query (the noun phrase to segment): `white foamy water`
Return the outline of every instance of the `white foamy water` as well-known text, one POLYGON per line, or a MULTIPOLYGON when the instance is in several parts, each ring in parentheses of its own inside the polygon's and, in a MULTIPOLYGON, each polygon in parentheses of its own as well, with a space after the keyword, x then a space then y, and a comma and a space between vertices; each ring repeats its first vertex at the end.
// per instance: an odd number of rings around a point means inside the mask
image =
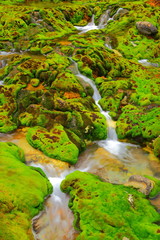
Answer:
POLYGON ((107 25, 109 21, 114 21, 116 17, 123 9, 124 8, 119 8, 115 14, 111 17, 110 18, 110 14, 111 10, 109 9, 106 10, 101 16, 99 20, 99 21, 98 25, 95 24, 94 15, 94 14, 92 15, 91 22, 90 22, 85 26, 75 26, 76 29, 80 31, 79 35, 80 34, 87 32, 91 30, 103 29, 107 25))
POLYGON ((134 148, 138 146, 128 143, 119 142, 117 136, 115 128, 113 122, 112 118, 110 116, 108 111, 104 111, 98 103, 98 102, 101 98, 101 97, 98 90, 96 86, 92 80, 83 75, 79 72, 77 63, 74 62, 77 74, 76 75, 76 76, 81 78, 82 79, 86 82, 89 83, 94 90, 93 99, 94 99, 96 104, 99 108, 102 115, 104 115, 107 121, 108 129, 108 134, 107 139, 99 141, 96 141, 97 144, 101 147, 102 147, 112 154, 116 156, 123 161, 130 161, 134 159, 130 153, 129 148, 134 148))
POLYGON ((4 81, 0 81, 0 86, 3 85, 4 85, 4 81))
POLYGON ((152 63, 147 60, 149 59, 142 59, 137 61, 139 62, 139 63, 144 66, 157 67, 159 67, 160 65, 157 63, 152 63))
POLYGON ((95 30, 100 28, 96 25, 95 24, 94 19, 94 15, 92 15, 91 22, 90 22, 85 26, 76 26, 74 27, 78 29, 76 30, 82 31, 79 33, 84 33, 90 31, 91 30, 95 30))

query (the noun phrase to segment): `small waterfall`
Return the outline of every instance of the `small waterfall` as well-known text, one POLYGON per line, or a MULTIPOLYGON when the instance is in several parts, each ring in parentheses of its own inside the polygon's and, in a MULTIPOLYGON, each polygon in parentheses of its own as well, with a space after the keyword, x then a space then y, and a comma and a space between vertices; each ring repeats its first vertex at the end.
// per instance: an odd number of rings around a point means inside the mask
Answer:
POLYGON ((68 206, 69 196, 60 191, 60 185, 62 181, 67 175, 76 170, 79 170, 83 172, 89 172, 94 173, 95 169, 97 170, 101 166, 99 162, 95 160, 89 161, 90 156, 88 155, 80 165, 78 163, 74 166, 62 171, 57 169, 51 164, 46 165, 30 163, 31 166, 38 167, 42 169, 45 173, 53 186, 54 190, 50 197, 46 199, 45 206, 45 210, 35 217, 34 217, 32 221, 33 231, 34 236, 36 240, 74 240, 77 233, 73 227, 73 223, 74 217, 72 212, 68 206))
POLYGON ((33 232, 36 240, 53 240, 51 239, 61 240, 65 239, 66 240, 73 240, 74 238, 75 233, 76 233, 73 227, 73 223, 74 217, 71 211, 68 207, 68 205, 69 197, 60 190, 60 186, 61 182, 65 177, 65 176, 71 172, 71 170, 69 169, 63 172, 60 172, 55 169, 51 164, 46 165, 36 164, 31 163, 31 165, 35 167, 39 167, 45 172, 51 183, 53 185, 54 191, 48 199, 46 200, 45 205, 46 206, 44 211, 39 214, 38 216, 34 217, 32 221, 33 223, 33 232))
POLYGON ((87 32, 91 30, 103 29, 108 23, 111 19, 113 21, 115 20, 117 15, 123 10, 124 10, 123 8, 119 8, 115 14, 111 17, 110 18, 110 14, 111 10, 109 9, 106 10, 105 13, 102 14, 99 20, 99 24, 97 25, 95 24, 94 19, 94 14, 92 15, 91 22, 90 22, 85 26, 75 26, 76 29, 80 31, 79 35, 80 34, 87 32))
POLYGON ((119 142, 118 139, 115 129, 113 120, 111 118, 108 111, 103 111, 101 107, 98 103, 98 102, 101 98, 101 97, 97 88, 93 81, 87 77, 81 74, 78 69, 78 64, 72 60, 73 63, 75 67, 76 76, 82 79, 86 82, 90 84, 94 91, 93 98, 94 99, 96 104, 99 108, 102 115, 103 114, 104 115, 107 121, 108 129, 108 135, 107 139, 95 142, 101 147, 102 147, 115 156, 125 162, 126 161, 130 161, 130 160, 134 161, 134 159, 130 153, 129 149, 132 147, 137 147, 137 145, 135 145, 127 143, 119 142))
POLYGON ((99 22, 98 27, 101 28, 105 27, 107 25, 108 21, 110 18, 110 14, 111 10, 109 9, 108 8, 105 12, 105 13, 102 14, 99 20, 99 22))
POLYGON ((0 86, 4 85, 4 81, 0 80, 0 86))
POLYGON ((94 30, 99 29, 98 26, 95 25, 94 20, 94 15, 92 15, 91 22, 90 22, 85 26, 76 26, 74 27, 78 29, 76 30, 82 31, 78 34, 81 34, 91 30, 94 30))
POLYGON ((107 43, 105 43, 105 45, 107 48, 112 49, 112 48, 111 44, 107 43))
POLYGON ((80 73, 78 69, 78 64, 72 60, 72 61, 75 66, 76 71, 75 69, 76 74, 75 75, 80 78, 84 80, 85 82, 89 83, 92 88, 93 88, 94 92, 93 96, 92 96, 95 101, 96 105, 99 107, 101 114, 103 114, 105 117, 107 121, 108 129, 108 137, 107 139, 113 140, 117 140, 117 135, 114 127, 113 126, 113 121, 110 116, 108 111, 103 111, 101 107, 98 103, 98 102, 101 98, 100 94, 96 86, 92 80, 85 76, 80 73))
POLYGON ((137 61, 139 62, 139 63, 144 66, 149 67, 159 67, 160 65, 157 63, 152 63, 147 60, 149 59, 142 59, 137 61))
MULTIPOLYGON (((71 211, 68 207, 68 203, 69 199, 68 196, 60 191, 60 185, 65 176, 74 171, 79 170, 85 172, 96 173, 98 169, 103 169, 105 163, 101 164, 99 159, 92 158, 92 154, 88 154, 83 160, 82 162, 79 162, 74 166, 69 167, 65 170, 58 169, 50 164, 46 164, 46 165, 30 163, 30 165, 35 167, 39 167, 45 172, 51 183, 53 185, 54 191, 50 197, 46 201, 45 206, 45 210, 37 216, 33 218, 33 232, 36 240, 75 240, 77 233, 73 228, 73 223, 74 217, 71 211)), ((115 129, 113 126, 113 122, 108 112, 103 111, 101 107, 98 102, 101 98, 100 94, 93 81, 80 73, 78 69, 78 64, 71 59, 74 65, 74 72, 77 77, 82 79, 86 82, 90 84, 94 91, 93 97, 97 106, 99 107, 100 111, 106 118, 108 126, 108 138, 104 140, 95 142, 99 146, 103 148, 126 164, 130 162, 134 163, 134 158, 130 152, 130 148, 137 147, 137 146, 130 144, 126 143, 122 143, 118 141, 115 129)))

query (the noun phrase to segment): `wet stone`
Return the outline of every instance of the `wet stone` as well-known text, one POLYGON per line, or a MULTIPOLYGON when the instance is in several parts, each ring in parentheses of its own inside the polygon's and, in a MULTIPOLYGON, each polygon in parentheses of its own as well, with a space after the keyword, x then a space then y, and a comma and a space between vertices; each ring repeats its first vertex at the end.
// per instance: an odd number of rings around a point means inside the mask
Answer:
POLYGON ((152 181, 149 179, 142 176, 136 175, 132 175, 129 179, 127 183, 124 185, 129 186, 133 186, 135 188, 139 189, 139 191, 146 195, 149 195, 151 191, 152 190, 154 185, 153 181, 152 181))

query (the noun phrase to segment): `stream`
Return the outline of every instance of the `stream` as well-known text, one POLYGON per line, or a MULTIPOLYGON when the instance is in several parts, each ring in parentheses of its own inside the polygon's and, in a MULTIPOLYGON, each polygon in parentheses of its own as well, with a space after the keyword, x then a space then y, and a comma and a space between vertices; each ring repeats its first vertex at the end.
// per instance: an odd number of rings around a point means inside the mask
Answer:
MULTIPOLYGON (((36 240, 74 240, 79 235, 73 228, 73 222, 74 218, 72 213, 68 206, 69 197, 60 191, 60 185, 65 176, 74 171, 79 170, 84 172, 88 172, 99 175, 103 180, 118 184, 122 184, 126 182, 130 176, 134 174, 156 176, 160 173, 160 167, 154 158, 154 156, 143 150, 140 146, 125 142, 121 142, 118 140, 115 128, 116 124, 110 117, 109 112, 105 112, 98 103, 101 97, 96 86, 93 81, 79 72, 77 63, 72 61, 72 65, 75 74, 80 80, 88 83, 94 90, 93 98, 101 113, 105 116, 108 128, 107 127, 108 136, 106 140, 96 141, 88 146, 86 150, 80 154, 78 162, 75 166, 69 166, 69 164, 56 160, 51 159, 45 156, 39 151, 31 147, 27 142, 25 138, 25 129, 23 129, 11 134, 4 134, 0 133, 0 137, 1 141, 10 141, 15 143, 19 146, 24 149, 26 160, 28 165, 41 168, 46 174, 54 188, 54 192, 45 201, 45 209, 37 216, 33 218, 33 233, 36 240)), ((91 30, 104 28, 111 19, 113 21, 123 8, 119 8, 115 14, 110 18, 110 10, 108 10, 100 17, 98 26, 95 24, 93 15, 90 23, 83 27, 75 26, 80 34, 91 30)), ((0 60, 1 68, 5 66, 6 62, 3 58, 0 60)), ((0 81, 0 85, 2 85, 4 81, 0 81)), ((2 51, 0 55, 5 55, 2 51)), ((11 51, 8 55, 13 54, 11 51)), ((107 46, 107 47, 111 48, 111 46, 107 46)))

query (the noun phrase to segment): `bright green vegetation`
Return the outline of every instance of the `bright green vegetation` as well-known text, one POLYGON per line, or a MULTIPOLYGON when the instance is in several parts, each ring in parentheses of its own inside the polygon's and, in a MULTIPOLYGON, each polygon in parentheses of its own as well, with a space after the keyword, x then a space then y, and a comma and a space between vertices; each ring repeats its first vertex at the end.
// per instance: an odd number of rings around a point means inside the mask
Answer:
POLYGON ((93 80, 98 88, 102 98, 99 102, 104 111, 110 111, 110 115, 117 121, 117 132, 120 139, 129 138, 144 144, 150 143, 156 156, 159 156, 159 140, 156 140, 160 133, 158 122, 160 118, 160 114, 158 110, 160 100, 159 81, 159 32, 153 36, 142 35, 135 26, 137 21, 148 21, 158 28, 158 12, 156 7, 152 6, 146 1, 121 1, 111 0, 107 2, 99 1, 86 2, 82 1, 70 1, 66 3, 58 0, 53 1, 35 2, 29 0, 27 4, 20 0, 10 1, 3 1, 0 7, 0 12, 3 16, 0 20, 0 51, 10 51, 14 48, 17 52, 7 58, 7 65, 0 69, 0 79, 5 81, 6 86, 2 88, 3 93, 0 97, 0 105, 3 110, 0 117, 0 131, 6 133, 22 126, 34 127, 39 126, 50 130, 55 124, 61 124, 66 130, 70 131, 83 141, 87 139, 94 140, 105 139, 107 135, 105 128, 107 124, 92 99, 93 89, 75 76, 70 57, 77 62, 80 72, 93 80), (106 10, 110 10, 110 17, 115 17, 102 29, 89 31, 84 34, 79 34, 74 25, 84 26, 91 21, 93 14, 95 22, 98 26, 101 16, 106 10), (5 95, 4 89, 14 85, 19 87, 18 94, 5 95), (146 58, 155 65, 148 67, 143 66, 137 61, 146 58), (12 109, 5 105, 11 102, 12 109), (106 44, 112 45, 112 49, 107 48, 106 44), (115 15, 119 8, 124 9, 115 15), (17 53, 26 50, 28 52, 17 53))
MULTIPOLYGON (((97 240, 103 239, 108 240, 116 240, 125 238, 135 240, 147 239, 148 240, 160 240, 160 235, 159 226, 157 225, 160 220, 160 216, 158 213, 146 198, 146 196, 132 188, 121 185, 114 185, 110 183, 101 181, 97 176, 87 173, 83 173, 79 171, 75 171, 67 176, 65 180, 61 183, 61 187, 62 191, 69 194, 70 196, 69 206, 74 214, 74 228, 81 232, 76 239, 78 240, 82 239, 97 240)), ((154 183, 159 184, 158 180, 154 183)))
MULTIPOLYGON (((49 132, 45 129, 41 127, 30 128, 28 131, 27 138, 28 142, 34 147, 39 149, 43 151, 47 156, 74 164, 77 162, 78 158, 79 151, 75 144, 72 143, 64 130, 63 126, 59 124, 56 124, 49 132)), ((80 143, 80 138, 79 141, 80 143)))
POLYGON ((31 219, 36 215, 43 209, 44 198, 48 195, 52 193, 52 186, 45 175, 40 168, 29 167, 24 164, 25 160, 23 151, 14 144, 12 143, 6 143, 0 142, 0 162, 1 170, 0 189, 1 187, 0 200, 1 211, 0 218, 1 225, 0 234, 0 239, 10 240, 12 239, 16 240, 21 239, 25 240, 34 239, 32 235, 31 228, 31 219))
MULTIPOLYGON (((29 1, 19 0, 1 0, 0 7, 0 61, 0 80, 4 80, 5 85, 0 86, 0 133, 14 132, 17 128, 28 127, 27 140, 34 147, 44 152, 47 156, 73 164, 77 162, 78 156, 86 147, 85 140, 104 140, 107 136, 106 120, 99 110, 92 98, 93 90, 89 85, 76 77, 70 58, 77 62, 80 72, 93 80, 98 88, 102 98, 99 103, 117 122, 117 131, 119 139, 127 138, 152 147, 155 155, 160 158, 160 130, 159 125, 160 115, 159 106, 160 100, 159 77, 160 34, 148 36, 141 34, 136 27, 136 21, 148 21, 158 28, 159 15, 158 8, 149 5, 148 0, 124 1, 111 0, 107 1, 72 1, 64 2, 60 0, 29 1), (80 35, 74 25, 84 26, 91 21, 93 13, 97 26, 101 15, 109 8, 111 18, 121 6, 124 10, 120 13, 102 29, 90 31, 80 35), (157 64, 146 67, 137 62, 141 59, 147 59, 152 63, 157 64), (11 52, 15 50, 13 54, 6 55, 2 52, 11 52), (1 59, 7 64, 1 68, 1 59), (110 44, 112 49, 107 48, 105 44, 110 44)), ((62 184, 62 190, 71 194, 71 199, 69 204, 75 215, 74 227, 81 232, 77 239, 94 240, 102 239, 109 240, 129 239, 134 240, 160 240, 160 227, 155 223, 160 222, 160 216, 149 203, 145 196, 132 188, 105 183, 95 176, 85 173, 75 172, 67 177, 62 184)), ((12 143, 0 143, 0 157, 2 172, 0 183, 2 192, 1 199, 1 223, 0 238, 4 240, 26 240, 33 239, 30 220, 42 209, 44 198, 52 192, 52 187, 41 170, 36 168, 28 167, 24 164, 24 157, 22 151, 12 143)), ((152 197, 160 191, 159 181, 152 179, 156 184, 150 195, 152 197)))

